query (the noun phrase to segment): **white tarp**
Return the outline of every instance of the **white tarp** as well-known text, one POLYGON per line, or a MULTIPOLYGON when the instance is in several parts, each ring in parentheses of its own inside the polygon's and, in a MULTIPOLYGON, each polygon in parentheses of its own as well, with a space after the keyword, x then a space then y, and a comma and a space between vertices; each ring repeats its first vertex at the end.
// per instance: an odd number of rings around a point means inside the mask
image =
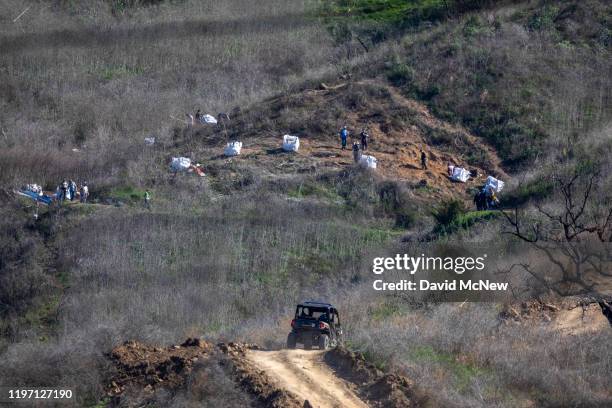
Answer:
POLYGON ((368 155, 361 155, 361 156, 359 160, 359 164, 368 168, 375 169, 377 168, 377 160, 375 157, 368 155))
POLYGON ((33 183, 34 184, 27 184, 24 189, 24 190, 29 191, 35 193, 39 195, 43 195, 43 190, 41 186, 37 184, 33 183))
POLYGON ((228 143, 226 147, 224 152, 225 156, 236 156, 240 154, 242 146, 242 142, 237 141, 233 141, 235 142, 228 143))
POLYGON ((206 114, 202 116, 201 115, 200 122, 203 124, 217 124, 217 119, 213 116, 209 114, 206 114))
POLYGON ((299 137, 295 136, 288 135, 284 135, 283 140, 282 149, 287 152, 292 151, 297 152, 299 148, 299 137))
POLYGON ((470 178, 470 174, 469 171, 463 168, 457 167, 453 167, 453 172, 451 178, 456 181, 464 182, 465 183, 470 178))
POLYGON ((488 176, 485 185, 485 191, 492 190, 497 193, 499 193, 503 188, 505 183, 502 181, 495 178, 491 176, 488 176))
POLYGON ((148 137, 144 138, 144 144, 150 146, 155 144, 155 137, 148 137))
POLYGON ((183 157, 179 157, 177 158, 173 157, 172 160, 170 167, 175 171, 187 171, 191 166, 191 161, 189 158, 183 157))

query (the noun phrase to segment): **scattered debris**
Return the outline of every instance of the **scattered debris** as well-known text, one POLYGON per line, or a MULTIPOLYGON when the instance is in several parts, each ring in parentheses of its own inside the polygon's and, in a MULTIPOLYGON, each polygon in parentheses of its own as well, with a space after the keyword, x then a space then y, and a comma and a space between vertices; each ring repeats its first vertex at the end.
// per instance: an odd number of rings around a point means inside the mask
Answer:
POLYGON ((42 187, 40 185, 33 183, 35 184, 28 184, 19 190, 16 190, 14 193, 20 196, 28 198, 34 201, 38 204, 39 203, 46 205, 50 205, 53 201, 55 197, 51 195, 44 194, 42 187))
POLYGON ((497 193, 501 192, 505 184, 504 182, 495 178, 491 176, 488 176, 485 183, 484 188, 485 189, 493 191, 497 193))
POLYGON ((294 151, 292 152, 297 152, 300 144, 299 137, 295 136, 288 135, 284 135, 283 140, 282 149, 287 152, 294 151))
POLYGON ((335 90, 340 89, 347 86, 347 83, 342 83, 335 85, 331 86, 324 83, 321 83, 320 85, 320 89, 323 90, 329 91, 330 90, 335 90))
POLYGON ((31 7, 32 6, 29 6, 23 10, 14 20, 13 18, 13 23, 17 22, 31 7))
POLYGON ((186 171, 192 166, 191 159, 184 157, 173 157, 171 161, 170 167, 175 171, 178 172, 186 171))
POLYGON ((37 184, 33 183, 34 184, 27 184, 23 189, 23 190, 35 193, 39 195, 43 195, 43 190, 41 186, 37 184))
POLYGON ((201 124, 216 124, 218 123, 216 118, 213 116, 209 114, 201 115, 199 120, 201 124))
POLYGON ((452 172, 451 179, 455 181, 463 182, 463 183, 467 182, 470 177, 470 172, 464 168, 458 167, 454 166, 456 167, 453 167, 452 172))
POLYGON ((234 156, 240 155, 240 154, 242 147, 242 142, 237 141, 233 141, 233 142, 228 143, 224 151, 225 156, 231 157, 234 156))
POLYGON ((155 137, 147 137, 143 139, 145 140, 144 141, 145 145, 150 146, 154 145, 156 141, 155 137))
POLYGON ((374 156, 368 155, 362 155, 359 159, 359 164, 367 168, 374 169, 378 168, 377 167, 377 160, 374 156))
POLYGON ((194 165, 191 165, 188 171, 189 172, 195 172, 198 176, 202 177, 206 175, 205 174, 201 164, 198 163, 194 165))

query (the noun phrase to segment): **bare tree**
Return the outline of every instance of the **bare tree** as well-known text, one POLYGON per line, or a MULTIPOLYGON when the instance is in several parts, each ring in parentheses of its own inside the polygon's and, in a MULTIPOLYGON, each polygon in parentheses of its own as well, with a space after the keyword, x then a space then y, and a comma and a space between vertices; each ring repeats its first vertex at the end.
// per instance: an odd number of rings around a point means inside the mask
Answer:
POLYGON ((582 294, 601 294, 602 281, 612 277, 608 245, 612 240, 612 206, 605 190, 600 187, 601 175, 597 172, 589 172, 575 168, 567 176, 563 175, 550 177, 554 187, 553 196, 548 204, 536 203, 528 209, 516 207, 511 210, 500 210, 509 227, 505 232, 536 249, 546 261, 546 268, 537 268, 525 262, 515 263, 510 269, 520 268, 532 276, 541 288, 563 296, 582 294))

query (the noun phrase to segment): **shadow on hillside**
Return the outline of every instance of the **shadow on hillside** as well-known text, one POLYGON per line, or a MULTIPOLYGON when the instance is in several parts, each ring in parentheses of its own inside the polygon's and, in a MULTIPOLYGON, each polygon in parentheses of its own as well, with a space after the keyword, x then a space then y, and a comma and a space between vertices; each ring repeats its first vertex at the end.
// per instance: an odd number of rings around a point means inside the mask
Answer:
POLYGON ((178 39, 196 36, 209 37, 220 37, 239 34, 251 34, 261 32, 276 32, 290 27, 294 28, 308 25, 310 21, 304 14, 286 14, 278 16, 262 17, 250 19, 216 20, 207 21, 199 20, 192 20, 177 22, 169 22, 152 24, 144 27, 116 28, 107 29, 101 28, 79 29, 71 30, 67 29, 38 33, 30 33, 6 37, 0 40, 0 53, 17 53, 29 50, 53 47, 82 47, 111 46, 121 41, 138 42, 153 42, 160 39, 178 39))

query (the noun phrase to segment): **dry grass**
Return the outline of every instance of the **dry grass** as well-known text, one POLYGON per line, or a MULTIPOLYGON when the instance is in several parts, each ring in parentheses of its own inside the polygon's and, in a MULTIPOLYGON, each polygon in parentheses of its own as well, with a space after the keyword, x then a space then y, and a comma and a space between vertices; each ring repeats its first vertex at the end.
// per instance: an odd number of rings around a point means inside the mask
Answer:
MULTIPOLYGON (((610 402, 608 335, 559 336, 541 327, 500 326, 495 304, 415 306, 413 299, 379 298, 363 285, 369 254, 389 251, 398 215, 416 210, 429 214, 429 208, 415 208, 405 187, 357 172, 293 174, 286 178, 263 176, 249 163, 218 163, 210 165, 210 182, 191 177, 170 177, 165 166, 170 155, 195 151, 208 135, 183 132, 183 124, 175 119, 198 107, 213 114, 245 106, 335 74, 382 68, 391 51, 397 54, 401 64, 413 64, 415 77, 401 85, 429 101, 437 111, 477 129, 502 109, 515 109, 500 123, 513 131, 496 142, 509 162, 519 159, 535 130, 543 130, 554 149, 577 132, 607 151, 609 138, 602 124, 609 120, 609 79, 594 73, 608 68, 607 51, 565 46, 548 34, 525 29, 525 16, 510 18, 516 10, 500 9, 501 26, 483 16, 450 22, 359 55, 348 45, 334 43, 325 28, 306 17, 308 2, 275 0, 254 3, 245 0, 164 2, 154 6, 123 9, 109 6, 117 2, 39 2, 16 23, 11 23, 23 2, 6 0, 0 6, 0 181, 7 190, 25 182, 38 182, 52 189, 62 177, 91 181, 93 200, 114 197, 119 189, 153 189, 153 211, 144 211, 137 202, 118 208, 100 205, 49 211, 37 225, 9 201, 2 201, 0 274, 3 334, 0 384, 7 385, 76 385, 81 405, 99 402, 109 367, 103 352, 129 338, 158 343, 175 343, 189 336, 257 342, 268 347, 282 346, 295 302, 307 297, 338 302, 352 347, 363 351, 379 365, 405 371, 446 406, 517 406, 530 402, 540 406, 597 406, 610 402), (22 315, 36 309, 35 323, 49 324, 41 314, 53 311, 52 336, 22 315), (145 149, 141 140, 152 133, 160 141, 154 149, 145 149), (537 127, 525 126, 525 118, 538 119, 537 127), (541 81, 534 85, 527 80, 535 71, 541 81), (62 296, 50 302, 48 292, 62 296)), ((188 405, 203 400, 213 407, 247 402, 215 364, 201 371, 218 380, 225 399, 194 379, 185 393, 160 400, 160 404, 188 405)), ((246 135, 269 127, 298 129, 309 114, 297 104, 277 107, 287 113, 273 118, 275 106, 255 112, 237 127, 246 135)), ((331 105, 324 122, 307 130, 328 133, 348 107, 361 105, 381 90, 372 87, 331 105)), ((410 124, 405 112, 375 112, 393 117, 399 129, 410 124)), ((419 230, 431 229, 428 216, 411 221, 419 230)), ((488 230, 476 238, 487 239, 496 232, 488 230)))
MULTIPOLYGON (((148 134, 165 135, 185 114, 199 108, 214 115, 285 90, 298 82, 335 70, 334 48, 324 29, 304 15, 309 11, 306 2, 266 0, 253 7, 249 1, 235 0, 227 2, 164 2, 158 6, 129 9, 126 13, 113 16, 107 1, 52 3, 33 8, 15 23, 5 24, 0 41, 3 57, 0 63, 1 104, 0 117, 0 143, 11 172, 3 172, 2 183, 7 184, 29 182, 57 182, 58 170, 50 172, 47 162, 64 163, 58 168, 73 177, 98 181, 121 166, 114 157, 129 144, 140 144, 148 134), (83 149, 81 155, 70 152, 75 147, 83 149)), ((0 9, 0 14, 6 19, 19 8, 20 2, 6 1, 0 9)))

